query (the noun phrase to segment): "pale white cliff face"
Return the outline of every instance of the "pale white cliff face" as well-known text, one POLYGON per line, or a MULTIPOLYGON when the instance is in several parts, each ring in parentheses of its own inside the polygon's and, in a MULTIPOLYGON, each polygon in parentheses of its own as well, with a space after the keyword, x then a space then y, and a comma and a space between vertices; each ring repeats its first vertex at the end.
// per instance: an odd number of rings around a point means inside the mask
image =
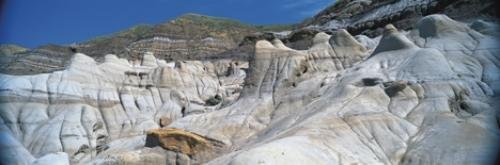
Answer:
POLYGON ((190 61, 170 63, 156 59, 153 54, 146 54, 141 61, 130 62, 109 54, 101 65, 83 54, 76 54, 67 70, 46 74, 27 76, 0 75, 1 106, 0 117, 0 133, 2 141, 1 153, 10 153, 14 156, 0 155, 12 162, 23 164, 49 162, 53 160, 75 163, 116 164, 195 164, 199 163, 218 164, 458 164, 490 164, 495 157, 500 134, 498 124, 500 64, 499 34, 494 24, 479 22, 471 26, 452 20, 443 15, 432 15, 421 19, 412 32, 400 32, 391 25, 386 26, 383 36, 372 39, 365 36, 352 36, 343 29, 330 34, 318 33, 313 41, 314 45, 308 50, 292 50, 278 40, 257 42, 254 56, 249 62, 225 60, 213 61, 190 61), (195 155, 188 155, 158 147, 154 148, 145 147, 145 131, 161 127, 178 128, 218 142, 211 150, 195 155), (211 106, 206 102, 218 94, 222 99, 220 103, 211 106))
POLYGON ((8 144, 18 146, 17 152, 32 154, 28 156, 20 156, 19 160, 25 159, 29 163, 32 159, 56 152, 66 152, 74 163, 89 161, 93 159, 102 152, 116 150, 130 150, 144 145, 144 133, 150 129, 168 125, 172 121, 187 115, 212 111, 238 97, 245 75, 244 71, 239 68, 248 66, 241 62, 237 65, 232 61, 221 61, 217 64, 207 62, 193 61, 179 62, 171 64, 155 59, 152 54, 146 54, 139 65, 134 65, 113 55, 107 55, 104 63, 98 64, 91 58, 81 54, 75 54, 70 65, 66 70, 54 73, 29 76, 19 76, 1 75, 1 127, 8 144), (216 95, 226 98, 222 103, 215 105, 206 105, 204 101, 216 95), (22 144, 11 144, 14 138, 22 144))

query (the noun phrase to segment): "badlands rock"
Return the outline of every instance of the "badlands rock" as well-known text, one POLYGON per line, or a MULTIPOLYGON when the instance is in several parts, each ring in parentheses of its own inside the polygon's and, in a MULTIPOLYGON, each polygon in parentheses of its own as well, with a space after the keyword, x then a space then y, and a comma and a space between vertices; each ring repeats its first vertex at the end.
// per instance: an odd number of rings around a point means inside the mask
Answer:
POLYGON ((64 161, 66 153, 71 164, 326 164, 493 164, 500 140, 498 103, 500 62, 499 36, 485 24, 466 24, 455 21, 443 15, 431 15, 420 20, 412 32, 403 32, 390 25, 385 26, 382 36, 373 39, 365 36, 352 36, 345 30, 316 34, 309 49, 293 50, 278 39, 270 41, 260 40, 255 45, 255 51, 249 62, 225 59, 205 61, 178 61, 171 63, 157 59, 153 53, 148 53, 138 60, 121 59, 113 55, 107 55, 104 62, 99 64, 92 58, 78 53, 74 55, 69 66, 63 71, 28 76, 0 75, 0 127, 2 163, 30 164, 52 160, 64 161))
POLYGON ((142 65, 132 65, 126 60, 120 59, 113 55, 107 55, 104 63, 98 64, 91 58, 82 54, 75 54, 69 67, 65 70, 52 73, 29 76, 23 76, 1 75, 1 104, 2 134, 7 139, 5 145, 10 147, 2 147, 2 153, 6 152, 23 157, 26 162, 50 153, 63 152, 68 154, 72 163, 81 163, 92 160, 108 151, 131 149, 144 146, 145 132, 151 129, 160 127, 160 119, 174 120, 190 114, 212 111, 222 104, 206 106, 204 101, 216 95, 224 97, 227 104, 239 94, 237 86, 241 86, 245 74, 239 67, 242 63, 231 68, 216 68, 211 62, 189 61, 180 61, 173 67, 168 65, 156 67, 166 63, 157 60, 150 54, 145 55, 142 65), (235 73, 223 77, 226 72, 235 73))
MULTIPOLYGON (((191 116, 177 120, 171 126, 188 130, 221 140, 225 143, 228 152, 208 163, 212 164, 291 164, 328 164, 334 162, 341 164, 428 164, 433 162, 463 164, 486 164, 494 162, 499 134, 496 117, 498 106, 490 104, 497 96, 488 83, 483 82, 484 72, 497 72, 498 68, 492 67, 492 71, 485 69, 488 65, 470 62, 467 60, 490 56, 499 57, 498 49, 488 49, 483 53, 470 54, 458 60, 449 52, 434 48, 420 47, 416 45, 390 25, 386 29, 379 45, 368 59, 345 70, 333 70, 324 73, 312 72, 299 76, 324 77, 323 81, 331 77, 335 79, 323 84, 318 81, 296 80, 290 89, 280 87, 286 76, 286 68, 276 68, 272 65, 288 62, 278 62, 287 58, 298 56, 287 49, 280 49, 264 41, 257 43, 255 59, 251 62, 250 73, 246 81, 253 85, 245 86, 241 97, 234 105, 211 113, 191 116), (362 80, 375 77, 386 83, 380 84, 359 85, 362 80), (483 68, 483 72, 470 72, 476 68, 483 68), (471 73, 471 77, 461 76, 462 72, 471 73), (247 102, 259 102, 258 106, 247 102)), ((438 19, 430 25, 450 27, 445 31, 437 30, 433 39, 440 40, 441 45, 455 44, 446 41, 452 41, 465 45, 478 45, 477 40, 451 39, 446 37, 448 32, 471 36, 466 33, 478 33, 465 26, 455 27, 462 24, 441 15, 433 15, 423 19, 420 24, 430 19, 438 19)), ((320 46, 325 34, 318 34, 313 49, 320 46)), ((312 62, 312 68, 329 65, 326 59, 321 63, 312 62)), ((449 45, 455 49, 467 51, 467 47, 449 45)), ((430 32, 425 28, 418 28, 422 35, 430 32)), ((491 42, 489 37, 477 36, 485 42, 491 42)), ((498 63, 493 57, 490 63, 498 63)))
POLYGON ((244 59, 251 54, 249 50, 254 44, 243 47, 239 46, 244 37, 259 32, 291 30, 291 26, 257 26, 245 24, 235 20, 201 15, 197 14, 185 14, 172 20, 156 25, 138 25, 113 34, 97 37, 91 40, 69 45, 44 45, 34 49, 23 48, 13 45, 0 45, 0 73, 8 74, 23 75, 46 73, 51 73, 55 71, 60 71, 69 65, 72 55, 76 52, 82 53, 93 58, 100 63, 104 61, 104 55, 109 54, 114 54, 119 57, 129 60, 142 60, 144 54, 148 52, 152 52, 156 58, 171 61, 195 60, 227 59, 232 60, 236 58, 244 59))
POLYGON ((32 163, 35 165, 69 165, 69 159, 67 154, 63 152, 56 152, 58 153, 54 153, 48 154, 44 156, 39 159, 36 160, 32 163))
POLYGON ((159 129, 148 131, 147 136, 146 143, 146 147, 151 147, 160 146, 165 149, 177 152, 188 155, 193 155, 201 153, 199 152, 204 152, 211 149, 214 141, 198 135, 192 133, 177 129, 167 128, 169 129, 159 129))
POLYGON ((380 34, 381 30, 386 24, 391 23, 398 27, 406 30, 412 29, 414 24, 421 18, 425 16, 438 13, 445 14, 455 19, 459 19, 465 21, 478 18, 491 19, 498 14, 497 7, 494 0, 337 0, 334 4, 328 7, 317 14, 311 19, 303 22, 302 26, 317 29, 346 29, 355 34, 363 33, 374 36, 380 34))

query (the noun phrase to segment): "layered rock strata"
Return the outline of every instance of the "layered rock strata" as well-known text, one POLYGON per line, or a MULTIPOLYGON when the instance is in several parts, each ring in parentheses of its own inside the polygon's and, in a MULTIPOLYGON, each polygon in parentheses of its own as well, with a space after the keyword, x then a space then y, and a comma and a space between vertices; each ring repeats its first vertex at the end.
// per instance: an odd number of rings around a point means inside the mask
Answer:
POLYGON ((332 6, 328 7, 316 15, 310 20, 303 23, 303 26, 311 26, 322 29, 347 29, 352 33, 358 34, 363 33, 371 35, 378 35, 386 24, 391 23, 397 27, 405 30, 412 29, 414 24, 418 22, 423 17, 432 14, 445 14, 455 19, 466 21, 473 19, 481 18, 491 19, 498 15, 496 2, 492 0, 338 0, 332 6))
POLYGON ((306 50, 295 50, 285 46, 279 39, 257 41, 254 54, 247 63, 233 60, 207 61, 182 61, 171 63, 156 59, 153 53, 144 54, 141 60, 129 61, 108 54, 104 63, 98 64, 91 58, 82 54, 75 54, 69 67, 63 71, 30 76, 1 75, 0 135, 7 141, 0 150, 15 156, 1 155, 9 161, 24 164, 52 159, 65 160, 75 164, 201 164, 453 164, 492 164, 497 153, 500 138, 498 105, 500 62, 499 34, 496 24, 480 21, 469 25, 453 20, 444 15, 431 15, 421 19, 412 31, 400 31, 392 25, 385 26, 383 35, 377 38, 362 36, 352 36, 345 30, 316 34, 312 41, 313 46, 306 50))

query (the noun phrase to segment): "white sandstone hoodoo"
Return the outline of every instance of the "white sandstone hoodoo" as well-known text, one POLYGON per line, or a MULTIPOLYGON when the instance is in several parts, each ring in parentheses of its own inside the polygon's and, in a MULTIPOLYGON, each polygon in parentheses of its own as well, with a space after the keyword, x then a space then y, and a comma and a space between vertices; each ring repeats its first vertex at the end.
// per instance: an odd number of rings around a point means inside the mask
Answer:
POLYGON ((278 39, 256 41, 254 55, 247 61, 238 59, 202 60, 168 62, 156 58, 153 53, 146 53, 140 60, 133 62, 107 54, 102 64, 83 54, 75 54, 66 70, 34 75, 0 75, 0 157, 3 164, 49 164, 58 162, 76 164, 329 164, 492 164, 499 149, 500 135, 499 125, 500 59, 499 34, 496 24, 480 21, 470 25, 452 20, 444 15, 430 15, 421 19, 410 32, 402 31, 390 24, 386 26, 382 36, 371 38, 361 35, 353 36, 343 29, 315 35, 312 46, 306 50, 293 50, 278 39))

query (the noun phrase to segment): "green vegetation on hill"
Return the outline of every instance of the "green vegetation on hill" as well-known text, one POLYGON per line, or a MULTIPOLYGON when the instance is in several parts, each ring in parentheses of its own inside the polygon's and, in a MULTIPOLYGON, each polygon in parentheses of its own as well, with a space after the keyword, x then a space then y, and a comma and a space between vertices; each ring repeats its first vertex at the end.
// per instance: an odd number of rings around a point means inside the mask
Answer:
POLYGON ((27 51, 28 49, 25 48, 17 45, 11 44, 7 44, 3 45, 0 45, 0 55, 7 55, 23 52, 27 51))
POLYGON ((186 14, 172 21, 171 22, 171 23, 176 24, 187 24, 210 27, 211 28, 215 30, 222 30, 236 28, 251 28, 251 26, 242 23, 236 20, 234 20, 226 18, 221 18, 217 17, 194 14, 189 13, 191 14, 186 14))
MULTIPOLYGON (((186 49, 195 49, 201 40, 209 37, 221 41, 221 48, 214 49, 214 51, 234 48, 247 36, 260 32, 277 31, 275 32, 292 30, 295 25, 256 25, 246 24, 239 21, 226 18, 222 18, 195 14, 185 14, 175 19, 156 25, 151 25, 143 24, 134 26, 128 29, 111 34, 103 36, 96 37, 90 40, 75 44, 67 45, 58 45, 50 44, 44 45, 32 50, 33 51, 51 54, 65 54, 69 56, 75 51, 83 53, 95 57, 97 61, 107 54, 115 54, 123 58, 129 58, 133 55, 128 48, 133 43, 145 39, 156 37, 167 37, 171 39, 180 39, 193 41, 186 46, 186 49)), ((3 46, 0 54, 14 54, 23 51, 31 51, 27 49, 21 49, 11 46, 3 46)))
POLYGON ((85 42, 82 43, 84 44, 105 44, 111 42, 113 38, 123 38, 140 39, 146 37, 148 37, 153 31, 153 26, 144 24, 140 24, 142 25, 137 25, 126 30, 115 33, 114 33, 110 35, 95 37, 95 38, 85 42))
POLYGON ((155 36, 167 36, 175 38, 177 37, 188 38, 194 38, 192 39, 210 37, 226 39, 231 39, 235 42, 239 42, 245 36, 255 32, 276 31, 285 31, 294 29, 294 25, 253 25, 245 24, 236 20, 195 14, 185 14, 175 19, 159 25, 146 25, 144 24, 135 26, 126 30, 122 31, 106 36, 97 37, 82 44, 89 44, 96 45, 113 43, 114 38, 124 39, 132 41, 148 38, 155 36))

